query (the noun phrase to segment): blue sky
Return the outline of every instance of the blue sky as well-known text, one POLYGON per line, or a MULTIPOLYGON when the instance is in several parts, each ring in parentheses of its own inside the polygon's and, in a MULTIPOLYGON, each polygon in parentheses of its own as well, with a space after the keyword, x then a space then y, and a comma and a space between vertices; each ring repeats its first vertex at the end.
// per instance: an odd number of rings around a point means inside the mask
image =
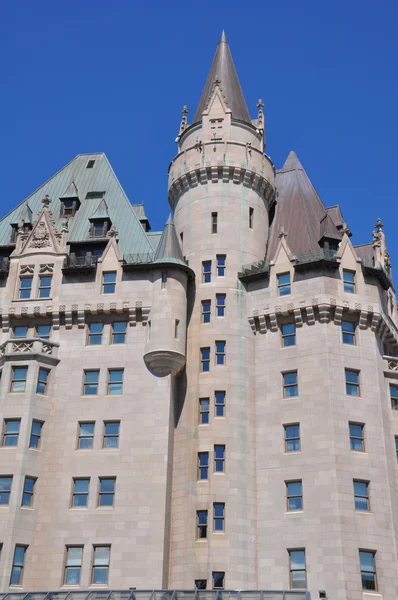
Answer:
POLYGON ((105 151, 132 203, 144 201, 153 229, 161 229, 169 213, 167 198, 167 168, 175 153, 182 106, 187 103, 192 118, 221 33, 225 29, 250 112, 255 117, 258 97, 263 98, 267 135, 267 151, 278 169, 291 149, 295 150, 326 205, 339 204, 358 244, 369 240, 377 217, 384 219, 388 246, 393 258, 398 257, 398 241, 393 228, 397 220, 398 52, 396 30, 398 3, 390 0, 378 3, 362 0, 258 2, 244 3, 235 0, 207 3, 121 0, 17 0, 3 0, 0 5, 0 120, 1 214, 5 213, 79 153, 105 151))

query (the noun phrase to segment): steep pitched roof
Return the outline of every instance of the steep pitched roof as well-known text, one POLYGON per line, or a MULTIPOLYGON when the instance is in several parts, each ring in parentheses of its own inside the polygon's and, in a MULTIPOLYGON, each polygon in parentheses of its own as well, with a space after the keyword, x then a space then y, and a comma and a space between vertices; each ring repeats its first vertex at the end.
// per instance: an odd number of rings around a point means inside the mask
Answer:
POLYGON ((78 191, 74 182, 75 181, 71 181, 71 182, 65 191, 60 198, 64 199, 73 198, 78 198, 78 191))
POLYGON ((186 266, 186 262, 184 260, 172 217, 170 215, 165 226, 156 251, 154 262, 161 263, 174 263, 186 266))
POLYGON ((14 219, 16 219, 11 222, 13 225, 16 225, 21 221, 23 220, 25 224, 33 224, 33 214, 27 202, 25 202, 19 207, 20 211, 16 213, 14 219))
POLYGON ((92 215, 90 215, 89 220, 101 220, 110 219, 107 204, 103 198, 99 203, 98 206, 92 215))
POLYGON ((206 108, 210 99, 213 89, 215 79, 219 80, 227 105, 231 109, 233 118, 251 123, 251 121, 243 93, 225 34, 223 30, 218 46, 198 105, 193 119, 193 123, 201 121, 203 112, 206 108))

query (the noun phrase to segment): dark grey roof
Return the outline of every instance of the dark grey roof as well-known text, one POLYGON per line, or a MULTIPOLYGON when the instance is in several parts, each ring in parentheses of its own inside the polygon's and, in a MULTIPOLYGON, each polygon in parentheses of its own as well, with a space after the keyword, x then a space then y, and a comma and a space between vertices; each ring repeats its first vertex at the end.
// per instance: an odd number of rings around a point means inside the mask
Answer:
POLYGON ((326 210, 333 222, 337 228, 343 227, 344 223, 343 215, 342 214, 339 205, 334 205, 336 206, 327 207, 326 210))
POLYGON ((203 111, 207 108, 213 89, 215 80, 218 79, 227 104, 232 112, 232 117, 246 122, 251 123, 250 117, 242 90, 229 47, 224 31, 223 30, 219 43, 198 105, 193 119, 193 123, 201 121, 203 111))
POLYGON ((145 212, 144 204, 142 203, 140 204, 132 204, 132 207, 137 217, 141 220, 147 220, 147 218, 145 212))
POLYGON ((374 251, 372 242, 370 242, 370 243, 358 245, 359 246, 354 246, 355 253, 357 254, 358 258, 364 259, 366 261, 374 261, 374 251))
POLYGON ((186 262, 184 260, 172 217, 170 215, 162 233, 155 255, 154 262, 161 263, 161 262, 168 263, 177 263, 186 266, 186 262))
POLYGON ((320 239, 324 238, 333 239, 340 241, 341 240, 341 236, 337 229, 335 224, 333 220, 327 211, 325 216, 322 220, 320 224, 320 239))

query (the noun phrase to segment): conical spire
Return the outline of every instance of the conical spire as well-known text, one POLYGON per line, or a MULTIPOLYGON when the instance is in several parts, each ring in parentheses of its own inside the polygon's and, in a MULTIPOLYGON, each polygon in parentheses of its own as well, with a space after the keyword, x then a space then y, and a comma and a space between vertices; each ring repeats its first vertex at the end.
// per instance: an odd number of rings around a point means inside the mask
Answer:
POLYGON ((300 169, 304 170, 295 152, 294 151, 290 151, 288 156, 281 170, 282 171, 287 171, 296 169, 300 169))
POLYGON ((184 260, 172 217, 170 215, 164 228, 155 256, 155 262, 163 262, 167 263, 174 262, 186 265, 184 260))
POLYGON ((215 80, 217 79, 225 97, 226 102, 231 110, 233 118, 245 121, 251 123, 250 117, 239 80, 224 31, 223 30, 201 97, 193 119, 193 124, 202 120, 202 113, 206 109, 212 93, 215 80))

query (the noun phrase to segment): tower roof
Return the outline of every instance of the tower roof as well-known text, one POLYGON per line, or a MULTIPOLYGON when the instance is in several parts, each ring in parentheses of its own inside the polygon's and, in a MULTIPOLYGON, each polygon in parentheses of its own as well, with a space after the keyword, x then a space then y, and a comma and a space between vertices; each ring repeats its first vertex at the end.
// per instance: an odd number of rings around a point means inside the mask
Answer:
POLYGON ((161 263, 174 263, 186 266, 186 262, 184 260, 172 217, 170 215, 163 230, 163 231, 155 256, 154 262, 161 263))
POLYGON ((217 79, 224 94, 227 105, 231 109, 233 118, 251 123, 250 117, 243 93, 224 31, 223 31, 200 99, 192 122, 195 123, 202 120, 202 113, 206 109, 212 93, 215 80, 217 79))

